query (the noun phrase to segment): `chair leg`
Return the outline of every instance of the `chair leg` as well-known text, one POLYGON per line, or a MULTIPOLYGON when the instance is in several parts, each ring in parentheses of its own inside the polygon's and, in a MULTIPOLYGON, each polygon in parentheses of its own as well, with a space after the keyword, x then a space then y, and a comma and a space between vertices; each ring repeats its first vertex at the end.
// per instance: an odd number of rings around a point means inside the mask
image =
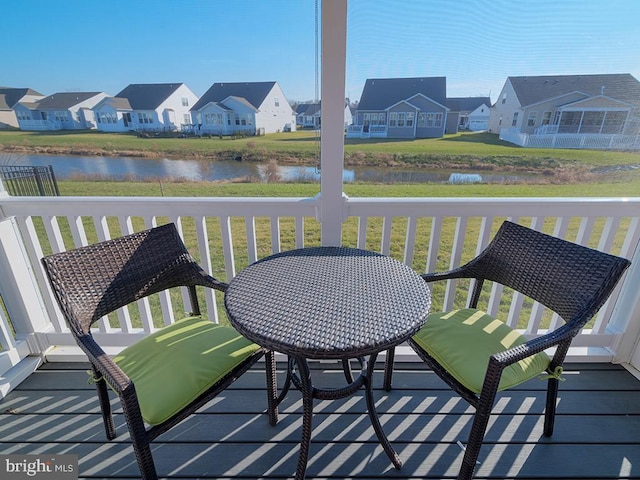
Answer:
POLYGON ((458 475, 458 480, 471 480, 475 469, 490 416, 491 405, 487 408, 477 409, 474 418, 471 430, 465 450, 461 468, 458 475))
POLYGON ((550 378, 548 381, 544 424, 544 428, 543 432, 544 436, 549 437, 553 434, 557 400, 557 396, 559 384, 558 378, 550 378))
POLYGON ((277 383, 275 359, 274 352, 269 350, 265 355, 266 382, 267 384, 267 399, 269 423, 271 426, 275 426, 278 421, 278 404, 277 383))
POLYGON ((106 436, 108 440, 112 440, 116 437, 116 433, 108 391, 106 382, 98 371, 92 365, 92 373, 96 388, 104 424, 106 436))
POLYGON ((383 387, 385 391, 390 391, 392 387, 392 379, 394 366, 395 348, 393 347, 386 351, 385 365, 384 370, 384 374, 383 387))
POLYGON ((149 437, 143 420, 141 414, 135 393, 132 394, 125 391, 121 397, 122 406, 132 442, 134 453, 136 457, 142 480, 157 480, 158 477, 151 451, 149 437))

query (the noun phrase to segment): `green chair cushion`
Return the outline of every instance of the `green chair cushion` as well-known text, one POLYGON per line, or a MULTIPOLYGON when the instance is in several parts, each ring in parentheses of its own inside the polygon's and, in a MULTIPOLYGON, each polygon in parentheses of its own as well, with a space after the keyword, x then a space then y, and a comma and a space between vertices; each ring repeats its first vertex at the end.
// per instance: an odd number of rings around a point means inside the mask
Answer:
POLYGON ((259 347, 242 336, 232 327, 218 325, 199 317, 189 317, 161 329, 125 349, 115 357, 114 361, 134 383, 138 397, 143 419, 150 425, 157 425, 170 418, 194 400, 254 353, 259 347))
MULTIPOLYGON (((511 327, 482 311, 470 308, 429 315, 425 324, 412 339, 464 386, 477 394, 481 391, 490 356, 524 343, 526 339, 511 327)), ((546 353, 541 352, 507 367, 503 371, 498 390, 504 390, 528 380, 544 372, 550 363, 550 358, 546 353)))

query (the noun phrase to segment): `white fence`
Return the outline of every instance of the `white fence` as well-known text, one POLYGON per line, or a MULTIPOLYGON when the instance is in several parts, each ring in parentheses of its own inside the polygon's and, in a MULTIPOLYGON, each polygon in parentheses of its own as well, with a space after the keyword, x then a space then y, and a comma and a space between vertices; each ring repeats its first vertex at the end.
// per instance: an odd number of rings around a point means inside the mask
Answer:
MULTIPOLYGON (((170 221, 177 223, 190 250, 207 270, 222 280, 229 280, 246 265, 268 254, 287 249, 320 244, 318 198, 189 198, 11 197, 0 198, 3 220, 0 266, 3 270, 0 288, 11 322, 2 315, 0 373, 5 373, 29 355, 41 356, 49 361, 81 359, 48 288, 40 262, 42 255, 118 236, 170 221)), ((529 199, 345 198, 342 243, 391 255, 422 272, 450 268, 469 260, 485 246, 505 218, 573 241, 632 259, 634 263, 626 277, 639 278, 640 199, 529 199)), ((586 361, 611 361, 632 318, 639 318, 637 288, 622 283, 595 319, 574 342, 571 359, 586 361)), ((160 298, 159 318, 147 321, 136 321, 136 312, 123 309, 116 318, 102 319, 95 334, 115 351, 160 326, 171 322, 185 310, 180 295, 160 298)), ((528 305, 520 298, 495 287, 486 292, 486 309, 493 314, 501 312, 507 321, 530 336, 540 335, 559 322, 558 318, 546 318, 544 309, 537 305, 528 305)), ((434 309, 445 309, 465 301, 464 286, 451 281, 441 290, 434 290, 434 309)), ((205 304, 209 317, 216 321, 224 314, 217 294, 208 291, 205 304)))
POLYGON ((531 148, 556 148, 579 149, 627 150, 640 150, 640 136, 636 135, 602 134, 562 134, 554 133, 532 134, 522 133, 515 129, 503 129, 500 133, 500 139, 521 146, 531 148))

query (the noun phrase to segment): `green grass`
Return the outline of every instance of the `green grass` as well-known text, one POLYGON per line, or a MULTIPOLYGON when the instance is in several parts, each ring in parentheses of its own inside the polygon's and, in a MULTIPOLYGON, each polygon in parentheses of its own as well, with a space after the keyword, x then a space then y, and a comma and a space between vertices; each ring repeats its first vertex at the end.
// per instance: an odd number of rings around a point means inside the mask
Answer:
MULTIPOLYGON (((315 162, 319 146, 319 139, 313 131, 302 131, 241 138, 139 138, 135 135, 94 132, 39 132, 8 131, 0 133, 0 148, 6 151, 27 152, 36 150, 45 153, 158 156, 181 158, 229 158, 238 153, 248 160, 263 161, 267 158, 276 158, 279 162, 306 163, 315 162)), ((499 140, 497 135, 486 133, 460 133, 435 139, 400 140, 390 139, 345 139, 345 158, 348 165, 380 165, 417 164, 491 168, 502 169, 507 166, 532 169, 553 168, 564 165, 606 166, 640 164, 640 152, 621 152, 563 149, 524 149, 499 140)))
MULTIPOLYGON (((640 169, 591 177, 586 181, 579 175, 570 174, 596 166, 640 165, 640 153, 572 150, 551 150, 523 149, 500 142, 494 134, 458 134, 439 139, 405 141, 389 140, 345 140, 345 158, 353 164, 393 165, 397 168, 411 164, 430 166, 439 165, 493 169, 527 169, 547 172, 550 179, 546 184, 518 184, 510 185, 488 184, 453 185, 443 184, 344 184, 344 192, 351 197, 624 197, 640 195, 640 169)), ((0 132, 0 149, 17 152, 64 153, 115 155, 133 152, 141 156, 165 155, 186 158, 226 158, 234 152, 242 152, 244 158, 277 158, 281 161, 314 162, 318 147, 314 132, 295 132, 240 139, 217 139, 138 138, 132 135, 98 133, 94 132, 74 133, 0 132)), ((254 197, 312 197, 320 191, 320 185, 312 183, 225 183, 203 182, 118 182, 106 181, 60 181, 59 186, 62 195, 71 196, 254 197)), ((244 218, 234 218, 231 225, 236 259, 236 270, 240 271, 249 262, 246 251, 244 218)), ((209 235, 214 275, 225 279, 220 234, 217 222, 210 222, 209 235)), ((419 271, 424 271, 431 225, 426 218, 418 226, 416 257, 412 266, 419 271)), ((271 253, 269 218, 257 218, 258 256, 262 257, 271 253)), ((382 233, 382 219, 372 218, 368 220, 367 249, 379 249, 382 233)), ((400 219, 393 229, 391 255, 401 261, 403 255, 405 227, 400 219)), ((437 267, 438 271, 448 268, 450 245, 446 244, 453 231, 454 225, 447 220, 437 267)), ((282 250, 294 248, 294 225, 292 219, 283 218, 280 225, 282 250)), ((315 219, 305 219, 305 245, 320 244, 320 226, 315 219)), ((191 252, 198 252, 193 219, 184 219, 183 226, 186 243, 191 252)), ((357 238, 357 221, 348 219, 343 228, 343 244, 355 246, 357 238)), ((98 240, 92 218, 85 218, 84 222, 90 244, 98 240)), ((59 220, 67 248, 73 248, 69 227, 64 218, 59 220)), ((470 219, 468 238, 473 239, 479 230, 477 219, 470 219)), ((45 251, 48 246, 41 221, 35 219, 36 229, 42 235, 45 251)), ((442 286, 433 288, 435 310, 442 296, 442 286)), ((475 245, 465 245, 464 262, 474 255, 475 245)), ((108 217, 111 232, 119 232, 117 217, 108 217)), ((218 296, 218 314, 225 321, 222 297, 218 296)), ((143 219, 133 218, 134 230, 143 229, 143 219)), ((159 303, 153 299, 152 307, 155 312, 159 311, 159 303)), ((464 302, 464 294, 461 289, 457 300, 464 302)), ((174 291, 175 305, 179 305, 178 293, 174 291)), ((169 219, 157 218, 160 225, 169 219)))
MULTIPOLYGON (((632 182, 615 184, 565 185, 393 185, 346 184, 344 189, 346 194, 353 197, 533 197, 628 196, 632 185, 635 192, 640 192, 640 178, 632 182)), ((62 194, 70 196, 130 196, 227 197, 310 197, 318 193, 319 184, 246 184, 240 183, 222 184, 206 182, 167 183, 139 182, 96 182, 62 181, 59 186, 62 194)), ((226 279, 219 226, 215 219, 209 219, 207 224, 211 252, 212 272, 217 278, 226 279)), ((425 271, 431 227, 430 218, 426 217, 418 221, 414 262, 411 266, 418 271, 425 271)), ((244 217, 231 219, 236 272, 248 265, 244 217)), ((455 219, 445 219, 436 269, 442 271, 449 267, 452 240, 454 236, 455 219)), ((255 218, 255 224, 259 259, 271 253, 271 226, 269 218, 255 218)), ((403 260, 406 231, 406 219, 394 219, 390 255, 399 260, 403 260)), ((382 238, 382 218, 370 217, 367 224, 367 241, 365 248, 379 250, 382 238)), ((480 230, 480 218, 471 218, 467 230, 467 243, 464 247, 462 262, 470 260, 475 253, 475 242, 480 230)), ((279 228, 282 251, 295 248, 294 237, 295 226, 292 218, 281 218, 279 228)), ((320 224, 313 218, 305 219, 305 246, 320 245, 320 224)), ((357 246, 358 224, 356 219, 350 218, 343 224, 343 245, 357 246)), ((190 251, 197 254, 195 226, 193 219, 184 217, 182 224, 185 240, 190 251)), ((433 285, 434 310, 440 309, 444 291, 444 285, 433 285)), ((84 221, 89 243, 97 241, 93 219, 87 217, 84 221)), ((66 219, 59 219, 67 248, 74 248, 66 219)), ((465 282, 460 282, 456 298, 457 306, 463 306, 466 299, 465 282)), ((109 228, 116 236, 119 231, 118 218, 108 217, 109 228)), ((500 315, 507 316, 510 294, 507 290, 502 303, 500 315)), ((615 249, 620 247, 628 222, 622 221, 615 249)), ((218 298, 218 314, 222 321, 226 321, 221 295, 218 298)), ((143 218, 132 218, 135 231, 144 229, 143 218)), ((593 239, 598 238, 603 221, 596 225, 593 239)), ((180 305, 178 292, 173 292, 174 308, 180 305)), ((568 230, 576 233, 580 222, 574 221, 568 230)), ((531 303, 525 303, 523 323, 531 307, 531 303)), ((159 303, 154 298, 152 305, 154 312, 159 312, 159 303)), ((37 221, 37 230, 43 235, 44 227, 37 221)), ((158 224, 166 223, 168 218, 158 217, 158 224)), ((489 295, 488 285, 482 297, 485 301, 489 295)), ((545 228, 550 232, 553 228, 551 220, 545 228)), ((500 219, 495 219, 495 228, 499 227, 500 219)), ((43 238, 44 249, 49 243, 43 238)), ((543 322, 550 321, 548 315, 543 322)))
MULTIPOLYGON (((357 197, 623 197, 640 195, 640 171, 626 173, 623 179, 614 179, 607 177, 606 181, 590 183, 533 185, 525 184, 502 185, 498 184, 474 184, 460 185, 438 184, 387 184, 383 185, 365 184, 344 184, 344 191, 348 196, 357 197)), ((59 186, 62 195, 71 196, 154 196, 201 197, 260 197, 264 196, 283 197, 312 197, 320 191, 320 184, 304 183, 229 183, 199 182, 167 183, 163 182, 75 181, 60 181, 59 186)))

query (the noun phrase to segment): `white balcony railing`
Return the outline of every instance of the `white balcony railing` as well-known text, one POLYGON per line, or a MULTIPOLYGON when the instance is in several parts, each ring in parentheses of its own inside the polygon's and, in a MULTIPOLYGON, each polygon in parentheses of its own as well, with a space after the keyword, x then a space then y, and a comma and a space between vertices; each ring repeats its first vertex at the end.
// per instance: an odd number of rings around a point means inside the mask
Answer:
MULTIPOLYGON (((229 280, 246 265, 273 252, 320 243, 319 227, 321 198, 278 198, 18 197, 2 196, 0 200, 0 267, 3 272, 0 289, 8 314, 0 314, 0 375, 18 367, 26 375, 43 359, 65 361, 82 359, 53 299, 40 264, 42 255, 118 236, 169 221, 177 222, 189 248, 207 270, 222 280, 229 280)), ((617 358, 620 343, 632 320, 640 317, 635 283, 640 276, 639 242, 640 238, 640 199, 533 199, 343 198, 343 218, 350 227, 341 230, 342 243, 391 255, 420 271, 434 271, 456 266, 468 260, 486 245, 502 221, 507 218, 546 232, 628 258, 634 262, 625 279, 595 319, 574 342, 571 359, 585 361, 611 361, 617 358)), ((136 313, 123 309, 117 317, 100 321, 95 335, 114 352, 153 330, 157 326, 169 323, 186 310, 181 299, 167 295, 159 299, 158 317, 131 321, 136 313)), ((528 336, 540 335, 558 323, 558 318, 545 318, 544 307, 529 304, 507 292, 493 287, 486 295, 487 310, 492 313, 503 312, 506 321, 517 326, 528 336)), ((434 307, 443 310, 466 300, 453 281, 434 293, 434 307)), ((214 321, 219 321, 220 298, 208 291, 205 310, 214 321)))

